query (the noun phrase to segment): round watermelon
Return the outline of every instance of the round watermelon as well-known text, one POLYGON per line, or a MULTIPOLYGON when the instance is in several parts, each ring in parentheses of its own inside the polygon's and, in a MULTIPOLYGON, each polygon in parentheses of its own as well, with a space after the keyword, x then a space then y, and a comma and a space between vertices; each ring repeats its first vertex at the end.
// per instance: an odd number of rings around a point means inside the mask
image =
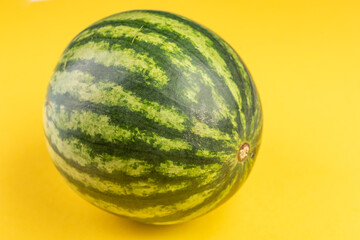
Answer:
POLYGON ((94 205, 109 212, 149 224, 172 224, 186 221, 204 214, 218 206, 234 194, 250 173, 259 149, 262 129, 262 110, 257 90, 247 68, 234 50, 216 34, 191 20, 175 14, 159 11, 138 10, 116 14, 98 21, 77 35, 65 50, 56 68, 49 85, 44 108, 44 126, 48 149, 55 166, 71 187, 82 197, 94 205))

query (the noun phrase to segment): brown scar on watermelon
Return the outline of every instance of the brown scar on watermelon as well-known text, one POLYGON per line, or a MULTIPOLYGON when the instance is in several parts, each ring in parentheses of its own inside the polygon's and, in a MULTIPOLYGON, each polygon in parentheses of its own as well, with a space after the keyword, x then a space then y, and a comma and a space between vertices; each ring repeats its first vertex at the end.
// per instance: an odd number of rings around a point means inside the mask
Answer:
POLYGON ((244 161, 247 157, 250 151, 250 144, 246 142, 242 144, 238 151, 237 157, 239 162, 240 162, 244 161))
POLYGON ((46 104, 46 106, 51 108, 52 109, 53 108, 51 103, 48 101, 47 100, 45 106, 46 104))
POLYGON ((131 44, 133 44, 135 40, 135 39, 137 36, 139 32, 140 32, 144 25, 143 24, 135 34, 132 40, 131 44))

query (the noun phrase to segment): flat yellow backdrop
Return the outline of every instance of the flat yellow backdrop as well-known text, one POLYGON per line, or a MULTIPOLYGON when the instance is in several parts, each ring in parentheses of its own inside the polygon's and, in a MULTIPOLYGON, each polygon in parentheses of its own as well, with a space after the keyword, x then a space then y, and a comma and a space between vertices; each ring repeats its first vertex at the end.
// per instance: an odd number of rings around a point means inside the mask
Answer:
POLYGON ((234 0, 206 1, 187 0, 177 1, 103 0, 99 1, 73 0, 32 1, 28 0, 1 0, 0 7, 0 239, 167 239, 219 239, 223 240, 276 239, 292 240, 299 239, 360 239, 360 36, 360 5, 358 1, 340 1, 282 0, 274 1, 234 0), (93 22, 114 13, 132 9, 155 9, 169 11, 183 15, 204 25, 216 32, 233 46, 248 66, 257 85, 263 105, 264 115, 263 143, 253 171, 245 184, 235 196, 213 212, 187 223, 164 227, 144 225, 111 215, 94 207, 76 195, 65 183, 53 165, 46 150, 42 125, 42 108, 48 82, 62 52, 74 36, 93 22))

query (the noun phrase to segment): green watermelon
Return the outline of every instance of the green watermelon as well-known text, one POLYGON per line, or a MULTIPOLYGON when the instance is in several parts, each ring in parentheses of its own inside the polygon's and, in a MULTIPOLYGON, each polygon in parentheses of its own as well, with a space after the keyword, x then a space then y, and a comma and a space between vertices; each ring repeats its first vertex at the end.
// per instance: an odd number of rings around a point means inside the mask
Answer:
POLYGON ((149 224, 172 224, 186 221, 204 214, 218 206, 234 194, 250 173, 259 149, 262 129, 262 109, 257 90, 247 68, 234 50, 216 34, 204 27, 182 16, 161 11, 136 10, 113 15, 96 22, 76 36, 65 50, 56 68, 49 85, 44 108, 44 127, 48 149, 55 166, 73 190, 92 204, 111 213, 149 224))

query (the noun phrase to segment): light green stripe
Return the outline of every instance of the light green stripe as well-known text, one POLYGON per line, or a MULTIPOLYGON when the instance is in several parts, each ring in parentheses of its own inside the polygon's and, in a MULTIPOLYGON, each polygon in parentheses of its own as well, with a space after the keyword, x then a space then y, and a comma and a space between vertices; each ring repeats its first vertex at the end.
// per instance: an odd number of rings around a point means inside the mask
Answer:
POLYGON ((137 128, 131 129, 131 130, 118 127, 109 123, 109 117, 105 115, 100 115, 92 112, 72 110, 71 113, 65 111, 65 106, 57 106, 55 103, 51 102, 52 108, 53 110, 47 114, 57 127, 63 130, 79 130, 86 134, 90 135, 91 137, 95 137, 99 136, 106 141, 116 143, 120 141, 125 143, 132 142, 141 141, 153 146, 154 147, 164 151, 179 150, 189 150, 192 148, 190 144, 181 139, 170 139, 160 136, 153 132, 141 131, 137 128))
POLYGON ((66 139, 62 140, 59 136, 59 132, 56 128, 52 121, 44 120, 47 122, 44 126, 46 135, 48 136, 52 144, 55 145, 59 152, 63 155, 68 159, 70 159, 81 166, 96 166, 98 170, 107 173, 112 173, 115 171, 119 171, 127 175, 136 177, 151 173, 153 165, 147 163, 146 161, 137 159, 122 159, 105 153, 100 156, 92 154, 92 150, 77 139, 66 139))
POLYGON ((187 177, 195 177, 204 176, 211 173, 217 173, 221 169, 221 165, 219 164, 214 164, 202 166, 198 166, 189 164, 184 165, 180 164, 176 164, 169 160, 163 163, 161 163, 157 168, 156 166, 156 171, 163 175, 170 177, 186 176, 187 177))
POLYGON ((213 209, 229 194, 237 179, 237 175, 236 175, 223 191, 218 194, 216 200, 204 206, 196 211, 195 211, 189 215, 185 216, 185 217, 178 220, 165 222, 154 222, 153 224, 161 225, 168 224, 174 224, 183 222, 193 219, 202 215, 208 212, 213 209))
POLYGON ((228 159, 234 157, 236 152, 236 148, 234 148, 234 154, 230 155, 224 152, 225 151, 218 152, 214 152, 210 151, 207 149, 201 149, 196 151, 196 156, 208 158, 217 158, 228 159))
POLYGON ((139 53, 132 49, 123 48, 120 44, 113 44, 111 45, 107 42, 88 42, 88 43, 71 48, 65 52, 60 61, 62 63, 66 66, 66 62, 72 60, 89 60, 93 59, 96 63, 100 63, 106 66, 123 66, 131 72, 137 73, 141 73, 147 84, 160 88, 167 84, 169 80, 163 70, 157 65, 152 57, 150 57, 148 53, 139 53))
POLYGON ((251 121, 250 130, 251 128, 250 136, 253 137, 256 135, 256 134, 261 128, 260 112, 261 110, 260 106, 256 106, 255 112, 253 113, 251 121))
POLYGON ((173 162, 169 160, 164 163, 162 163, 157 167, 155 168, 157 172, 164 176, 173 177, 177 177, 181 176, 198 178, 202 182, 197 186, 200 187, 206 185, 215 181, 222 177, 223 171, 225 164, 227 171, 231 172, 236 166, 237 161, 231 158, 227 161, 225 161, 221 164, 214 164, 202 166, 198 166, 189 164, 178 164, 173 162))
POLYGON ((225 46, 225 48, 230 55, 232 60, 234 60, 238 69, 239 70, 241 74, 243 79, 242 80, 247 84, 244 84, 245 88, 246 88, 243 92, 245 95, 247 100, 248 106, 250 106, 254 103, 252 103, 252 98, 250 93, 252 92, 251 80, 249 75, 246 70, 244 65, 241 61, 239 57, 235 51, 218 36, 219 35, 214 34, 213 35, 224 48, 225 46))
POLYGON ((153 207, 149 207, 140 209, 126 209, 114 204, 98 199, 92 197, 86 194, 80 192, 75 185, 69 183, 70 186, 84 198, 96 206, 103 209, 114 213, 119 215, 141 219, 147 219, 159 217, 165 217, 170 215, 175 214, 179 211, 185 211, 189 209, 193 208, 202 203, 213 193, 214 189, 210 189, 200 193, 194 195, 183 201, 178 202, 172 205, 158 205, 153 207))
POLYGON ((55 165, 67 174, 73 179, 82 183, 87 187, 90 187, 99 191, 103 193, 111 193, 117 195, 132 195, 136 196, 145 197, 161 193, 167 193, 176 191, 187 187, 191 184, 188 182, 182 182, 178 184, 171 184, 157 185, 157 182, 153 179, 150 178, 145 181, 132 182, 123 186, 110 181, 106 180, 96 177, 91 176, 86 173, 81 172, 67 164, 52 148, 47 141, 47 146, 51 157, 55 165))
POLYGON ((103 104, 107 106, 123 106, 134 112, 140 112, 147 118, 152 120, 162 125, 182 131, 185 130, 184 122, 186 121, 186 117, 180 113, 173 107, 169 109, 155 102, 144 100, 138 97, 130 91, 126 92, 122 87, 111 82, 106 82, 106 78, 103 82, 93 83, 94 78, 92 75, 76 70, 71 72, 56 72, 53 77, 51 84, 53 92, 62 94, 67 93, 81 101, 88 101, 99 104, 103 104))
POLYGON ((231 137, 227 134, 217 129, 213 128, 211 128, 207 125, 194 119, 193 120, 193 121, 195 124, 191 131, 197 135, 198 135, 201 137, 206 137, 211 138, 216 140, 231 141, 231 137))
POLYGON ((247 127, 246 123, 246 119, 245 115, 241 110, 240 112, 240 119, 243 131, 243 136, 244 138, 248 137, 245 135, 247 134, 246 131, 247 127))
MULTIPOLYGON (((235 146, 233 152, 229 154, 224 152, 210 152, 209 150, 205 149, 197 150, 196 155, 200 157, 218 157, 222 159, 222 170, 225 170, 229 173, 233 172, 235 169, 238 163, 237 156, 236 157, 237 151, 236 147, 235 146)), ((214 181, 218 179, 223 176, 224 172, 220 170, 220 168, 216 171, 209 171, 206 176, 202 181, 203 182, 199 185, 201 186, 205 185, 214 181)))
POLYGON ((159 15, 155 13, 135 11, 131 11, 111 16, 99 22, 98 23, 116 20, 141 20, 147 23, 154 24, 159 29, 168 31, 172 32, 176 32, 186 39, 190 40, 194 46, 198 49, 207 60, 209 65, 214 68, 219 75, 223 78, 225 82, 239 106, 241 106, 241 96, 239 90, 233 80, 231 74, 228 70, 226 63, 219 53, 215 50, 213 46, 213 42, 207 37, 191 27, 185 24, 174 19, 159 15))
POLYGON ((111 39, 114 38, 127 37, 134 45, 137 41, 150 43, 157 46, 160 46, 171 53, 182 53, 181 49, 175 44, 172 42, 165 36, 152 32, 144 34, 139 28, 135 28, 127 26, 116 26, 108 25, 100 28, 94 29, 90 29, 86 30, 77 36, 73 41, 76 42, 82 41, 83 39, 88 38, 94 35, 100 36, 111 39), (135 35, 137 37, 134 39, 135 35))

